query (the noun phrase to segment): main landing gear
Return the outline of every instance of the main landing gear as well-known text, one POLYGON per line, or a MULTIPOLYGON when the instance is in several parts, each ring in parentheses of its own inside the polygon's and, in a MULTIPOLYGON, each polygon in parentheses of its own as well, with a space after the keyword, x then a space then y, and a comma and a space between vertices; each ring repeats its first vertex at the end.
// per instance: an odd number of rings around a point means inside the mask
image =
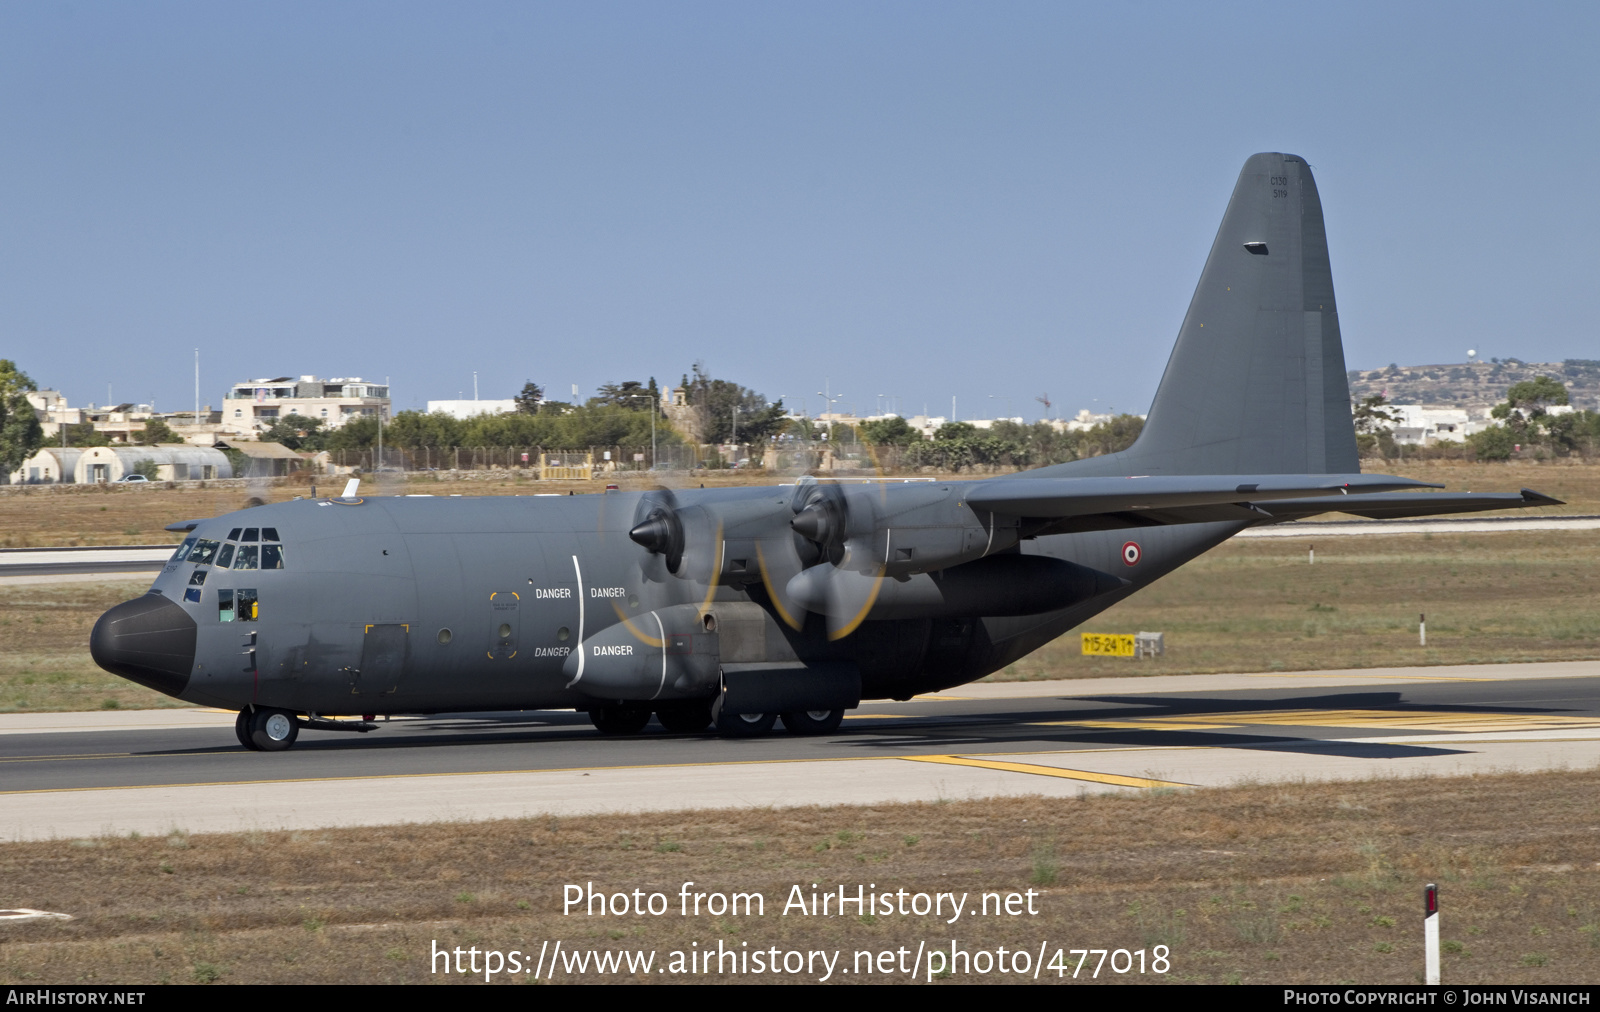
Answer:
POLYGON ((294 714, 277 708, 257 707, 242 709, 236 719, 235 730, 240 744, 249 750, 273 752, 288 750, 297 739, 299 727, 294 714))
MULTIPOLYGON (((838 729, 844 716, 844 709, 801 711, 779 714, 769 713, 735 714, 723 710, 713 721, 718 732, 729 737, 757 737, 770 732, 781 717, 785 730, 794 735, 816 735, 832 733, 838 729)), ((592 723, 603 735, 632 735, 642 733, 653 715, 648 704, 619 702, 606 704, 587 711, 592 723)), ((664 730, 671 733, 700 733, 713 724, 710 701, 692 700, 658 704, 653 714, 664 730)))

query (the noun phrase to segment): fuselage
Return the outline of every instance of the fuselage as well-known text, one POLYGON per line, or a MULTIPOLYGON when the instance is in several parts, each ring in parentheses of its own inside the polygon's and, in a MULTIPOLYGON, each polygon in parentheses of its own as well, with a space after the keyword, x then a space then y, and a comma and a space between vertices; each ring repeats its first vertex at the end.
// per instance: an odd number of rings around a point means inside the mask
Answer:
MULTIPOLYGON (((749 577, 668 572, 629 537, 649 494, 612 492, 597 495, 497 497, 417 496, 300 500, 249 509, 198 523, 140 602, 143 642, 96 628, 95 657, 109 669, 195 704, 234 708, 261 706, 322 715, 589 707, 604 699, 690 698, 714 693, 717 668, 848 664, 860 671, 860 698, 902 698, 971 681, 1006 665, 1237 532, 1241 523, 1214 523, 1038 537, 1011 547, 1010 554, 1045 556, 1114 576, 1074 600, 1020 615, 949 614, 862 620, 841 636, 818 615, 802 613, 753 567, 749 577), (667 685, 667 660, 695 651, 711 653, 711 675, 667 685), (647 681, 636 691, 603 686, 600 671, 636 660, 647 681), (193 622, 191 664, 182 662, 188 622, 193 622), (661 657, 662 683, 653 682, 657 654, 661 657)), ((789 492, 781 486, 678 492, 678 504, 790 517, 789 492)), ((946 483, 946 491, 958 498, 964 483, 946 483)))

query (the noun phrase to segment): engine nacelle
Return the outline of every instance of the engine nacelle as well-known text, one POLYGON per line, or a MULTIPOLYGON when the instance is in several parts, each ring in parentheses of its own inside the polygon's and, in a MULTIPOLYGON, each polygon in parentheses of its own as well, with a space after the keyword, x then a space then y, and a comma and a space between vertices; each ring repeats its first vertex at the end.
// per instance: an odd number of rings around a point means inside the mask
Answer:
POLYGON ((680 604, 628 618, 585 639, 566 659, 563 670, 569 681, 567 686, 598 698, 637 701, 663 699, 704 698, 714 695, 720 688, 720 642, 713 623, 709 629, 696 604, 680 604))
POLYGON ((865 610, 865 620, 1031 615, 1063 609, 1125 586, 1128 581, 1089 567, 1044 556, 1009 554, 989 557, 944 570, 895 579, 876 577, 823 565, 803 571, 788 583, 788 593, 806 609, 836 617, 853 617, 865 610))
POLYGON ((797 532, 821 546, 823 557, 838 567, 861 573, 899 577, 951 568, 1013 547, 1018 541, 1018 519, 974 510, 962 502, 954 486, 936 483, 910 482, 841 486, 814 486, 792 524, 797 532))

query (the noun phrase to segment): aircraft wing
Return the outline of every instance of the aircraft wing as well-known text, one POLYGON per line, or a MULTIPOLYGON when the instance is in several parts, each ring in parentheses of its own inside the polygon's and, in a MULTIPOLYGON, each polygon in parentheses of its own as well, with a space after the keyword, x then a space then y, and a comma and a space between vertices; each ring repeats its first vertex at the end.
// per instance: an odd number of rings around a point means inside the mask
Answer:
POLYGON ((1400 489, 1442 486, 1388 475, 1348 474, 1340 475, 1251 475, 1094 477, 1005 480, 984 483, 966 493, 963 500, 973 509, 1004 515, 1044 519, 1114 513, 1166 510, 1282 499, 1306 499, 1337 493, 1333 499, 1343 499, 1349 495, 1388 492, 1400 489))
POLYGON ((1278 520, 1292 520, 1332 512, 1346 513, 1374 519, 1392 519, 1524 507, 1561 505, 1565 502, 1529 489, 1523 489, 1518 493, 1420 493, 1375 495, 1357 500, 1342 496, 1335 496, 1280 501, 1262 504, 1259 508, 1278 520))
POLYGON ((1277 523, 1337 512, 1372 518, 1400 518, 1562 504, 1560 500, 1524 488, 1520 493, 1465 493, 1397 492, 1393 489, 1440 486, 1384 475, 1288 476, 1279 475, 1102 479, 1069 479, 991 483, 965 497, 972 508, 1031 519, 1035 534, 1054 534, 1213 522, 1277 523), (1340 488, 1340 494, 1305 495, 1294 490, 1320 484, 1320 492, 1340 488))

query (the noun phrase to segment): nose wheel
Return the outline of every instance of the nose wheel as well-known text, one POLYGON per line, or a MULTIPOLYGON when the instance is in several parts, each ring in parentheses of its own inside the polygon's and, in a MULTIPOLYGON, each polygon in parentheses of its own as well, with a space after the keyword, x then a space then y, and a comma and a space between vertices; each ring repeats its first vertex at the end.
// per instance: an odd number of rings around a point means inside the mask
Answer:
POLYGON ((280 709, 259 707, 241 711, 236 719, 235 729, 237 738, 242 746, 253 751, 275 752, 290 749, 296 740, 299 728, 294 714, 280 709))

